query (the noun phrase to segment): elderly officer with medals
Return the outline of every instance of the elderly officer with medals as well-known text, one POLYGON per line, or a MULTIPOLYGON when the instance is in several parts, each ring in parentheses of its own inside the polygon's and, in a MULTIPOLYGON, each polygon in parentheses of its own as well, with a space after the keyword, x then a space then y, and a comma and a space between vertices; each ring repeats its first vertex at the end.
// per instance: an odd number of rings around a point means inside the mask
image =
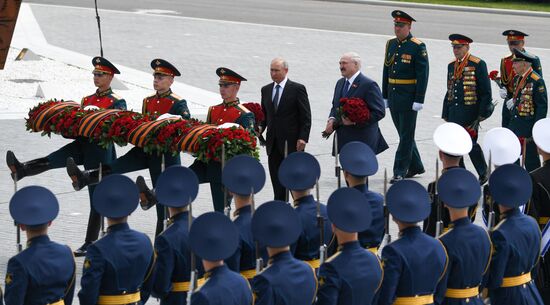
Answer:
POLYGON ((302 231, 299 214, 287 203, 282 201, 271 201, 263 204, 257 209, 252 219, 252 233, 261 246, 266 246, 269 257, 267 267, 254 278, 252 283, 256 305, 274 304, 287 305, 308 305, 314 302, 317 290, 317 281, 314 269, 306 263, 294 258, 290 251, 290 245, 297 241, 302 231))
MULTIPOLYGON (((433 141, 439 150, 439 159, 442 163, 442 172, 444 173, 449 170, 459 168, 461 159, 470 152, 472 147, 472 141, 470 136, 463 127, 455 123, 445 123, 437 127, 433 135, 433 141)), ((428 186, 428 190, 431 200, 431 212, 429 216, 424 222, 423 227, 423 231, 429 235, 434 237, 438 237, 442 233, 447 231, 451 222, 448 210, 444 209, 442 202, 441 202, 436 188, 438 181, 433 181, 428 186)), ((472 202, 469 209, 469 217, 473 223, 477 209, 477 203, 472 202)), ((439 176, 439 172, 437 172, 435 177, 439 176)))
POLYGON ((150 240, 145 234, 131 229, 127 223, 128 217, 137 207, 139 202, 138 188, 132 180, 122 175, 110 175, 101 181, 97 186, 93 196, 93 206, 100 214, 107 218, 108 229, 106 235, 99 240, 89 246, 84 263, 81 281, 81 289, 78 294, 81 305, 145 304, 149 297, 153 280, 151 276, 155 262, 155 254, 150 240))
POLYGON ((382 259, 384 266, 384 277, 380 293, 379 305, 426 305, 434 303, 434 293, 446 272, 448 261, 447 253, 441 242, 423 233, 417 223, 424 220, 430 214, 429 196, 425 188, 415 181, 405 180, 396 183, 389 188, 386 198, 386 203, 390 213, 398 226, 400 238, 384 247, 382 251, 382 259))
POLYGON ((339 156, 345 179, 349 187, 356 189, 365 195, 372 214, 372 219, 371 223, 365 230, 358 233, 359 242, 362 247, 370 250, 375 254, 382 241, 384 234, 384 219, 383 196, 378 193, 368 189, 368 177, 374 175, 378 170, 378 164, 376 156, 370 147, 360 142, 355 141, 347 144, 343 147, 339 156))
POLYGON ((429 64, 427 51, 424 43, 410 33, 412 22, 416 20, 403 11, 395 10, 391 14, 394 19, 394 30, 396 37, 387 41, 384 57, 382 95, 386 102, 386 107, 389 107, 393 122, 399 135, 399 144, 395 156, 393 171, 394 175, 390 183, 414 176, 425 172, 414 138, 418 112, 423 108, 429 73, 429 64))
POLYGON ((550 118, 546 118, 536 122, 533 128, 533 139, 543 160, 543 166, 531 172, 530 174, 533 184, 533 193, 525 212, 537 219, 539 227, 543 232, 541 248, 542 248, 541 255, 542 259, 539 262, 539 267, 536 280, 537 287, 545 304, 550 304, 550 256, 547 251, 550 247, 550 189, 550 131, 550 118))
POLYGON ((194 172, 185 167, 176 165, 166 169, 158 178, 158 185, 155 193, 162 204, 168 207, 170 217, 169 221, 170 225, 161 234, 156 237, 154 246, 157 258, 153 279, 152 296, 160 299, 161 305, 177 305, 186 304, 187 294, 189 290, 191 266, 190 267, 191 253, 189 242, 189 225, 190 218, 188 206, 194 201, 198 193, 198 180, 194 172))
MULTIPOLYGON (((78 137, 74 141, 51 153, 45 157, 21 163, 17 159, 12 151, 8 151, 6 155, 7 164, 11 171, 14 179, 16 173, 17 181, 27 176, 34 176, 51 169, 62 168, 66 166, 67 157, 72 157, 76 164, 81 164, 86 169, 96 168, 100 164, 104 164, 109 163, 116 158, 115 148, 111 145, 107 149, 103 148, 94 142, 90 142, 88 138, 78 137)), ((86 110, 101 109, 126 109, 126 101, 112 91, 111 87, 111 83, 115 74, 120 74, 120 72, 113 64, 103 57, 95 57, 91 60, 94 67, 93 74, 94 85, 98 88, 94 94, 84 97, 81 102, 81 107, 86 110)), ((100 227, 100 216, 91 206, 91 199, 95 188, 91 185, 88 189, 90 201, 90 211, 86 235, 84 244, 74 252, 76 256, 84 256, 86 253, 86 247, 98 238, 100 227)))
POLYGON ((494 171, 489 180, 489 187, 501 213, 504 217, 491 233, 491 237, 494 248, 494 252, 487 281, 488 293, 492 304, 537 305, 544 304, 532 278, 532 272, 536 265, 540 255, 541 235, 538 225, 533 218, 520 212, 518 207, 525 204, 532 195, 532 182, 526 170, 515 164, 508 164, 499 167, 494 171))
POLYGON ((73 300, 75 279, 75 263, 71 249, 67 246, 51 241, 48 235, 48 229, 52 222, 57 217, 59 210, 59 204, 54 194, 47 189, 39 186, 27 186, 16 192, 10 200, 9 209, 11 215, 20 228, 27 233, 27 248, 8 260, 5 282, 5 305, 34 304, 71 305, 73 300))
MULTIPOLYGON (((133 147, 129 152, 107 165, 102 166, 102 168, 96 168, 84 171, 80 171, 76 163, 73 159, 67 159, 67 173, 72 178, 74 190, 81 190, 84 186, 99 183, 100 173, 104 176, 115 173, 119 174, 131 172, 148 168, 154 187, 162 170, 163 166, 168 167, 172 165, 178 165, 181 163, 179 155, 174 156, 170 153, 165 153, 161 155, 154 153, 147 153, 141 148, 137 147, 133 147), (162 161, 164 158, 164 165, 162 161)), ((174 81, 174 77, 181 76, 181 73, 170 63, 162 59, 155 59, 150 63, 153 70, 155 94, 145 98, 143 102, 142 110, 143 114, 148 114, 160 117, 156 119, 162 119, 173 116, 177 116, 186 119, 190 118, 189 110, 186 101, 172 92, 170 88, 174 81)), ((164 206, 157 204, 157 222, 155 234, 158 235, 163 229, 163 223, 166 217, 164 214, 164 206)), ((143 178, 137 180, 139 186, 144 185, 143 178)), ((146 205, 141 207, 146 210, 153 205, 146 205)))
POLYGON ((362 192, 353 188, 341 188, 332 193, 327 203, 328 216, 332 223, 332 227, 338 240, 338 252, 328 259, 319 269, 319 286, 317 305, 355 305, 376 304, 377 293, 382 282, 383 274, 382 265, 377 256, 367 251, 360 245, 357 232, 364 231, 370 226, 372 218, 371 207, 367 199, 362 192))
POLYGON ((236 272, 240 272, 244 277, 251 281, 256 274, 257 267, 256 264, 258 257, 255 255, 262 255, 261 251, 257 248, 252 234, 251 223, 252 216, 254 212, 254 194, 258 193, 264 186, 266 179, 265 170, 258 160, 248 155, 240 155, 230 159, 223 169, 222 176, 222 182, 232 196, 235 204, 234 219, 233 221, 237 228, 239 233, 239 240, 237 248, 233 255, 226 259, 225 262, 230 269, 236 272))
MULTIPOLYGON (((511 54, 501 59, 500 66, 500 81, 501 87, 499 92, 500 96, 504 101, 502 111, 502 127, 508 127, 510 119, 510 112, 506 106, 506 102, 513 96, 514 79, 516 74, 512 66, 513 66, 514 50, 516 49, 524 52, 528 52, 524 49, 525 43, 525 37, 529 36, 528 34, 515 30, 506 30, 501 34, 506 37, 507 43, 510 50, 511 54)), ((531 54, 535 59, 532 64, 533 70, 542 77, 542 69, 540 59, 536 56, 531 54)))
POLYGON ((528 172, 540 167, 540 161, 535 144, 532 140, 532 129, 535 122, 546 117, 548 108, 547 92, 544 81, 540 75, 533 70, 532 64, 535 62, 536 58, 529 54, 518 50, 514 50, 513 68, 516 73, 514 82, 512 98, 505 103, 510 113, 510 120, 508 126, 519 138, 522 143, 522 163, 528 172))
POLYGON ((190 245, 193 253, 202 259, 202 264, 206 273, 204 276, 205 280, 198 290, 194 291, 191 297, 191 305, 253 305, 253 295, 248 282, 245 278, 238 273, 232 271, 225 265, 223 260, 231 256, 237 249, 239 237, 239 233, 236 227, 229 218, 222 214, 217 212, 210 212, 200 216, 193 222, 190 232, 190 245))
POLYGON ((483 275, 487 272, 491 258, 491 242, 488 233, 482 228, 472 223, 469 216, 468 209, 472 204, 476 204, 481 195, 481 189, 475 176, 470 172, 461 168, 454 168, 443 173, 437 184, 438 192, 441 200, 449 211, 452 228, 439 238, 445 247, 449 258, 447 273, 436 293, 436 304, 449 305, 464 305, 468 304, 477 305, 485 305, 479 296, 483 275))
POLYGON ((284 187, 290 190, 293 200, 294 207, 300 218, 302 227, 302 231, 297 241, 291 245, 291 250, 296 258, 306 262, 315 269, 319 268, 321 256, 327 253, 320 253, 320 245, 330 245, 332 234, 331 225, 327 218, 326 205, 319 202, 311 195, 311 191, 316 185, 320 176, 320 166, 315 157, 308 153, 304 152, 294 152, 284 159, 279 168, 279 180, 284 187), (318 218, 322 216, 322 221, 318 218))
MULTIPOLYGON (((494 109, 492 102, 490 80, 488 76, 486 63, 481 59, 470 54, 470 43, 473 43, 472 39, 460 34, 451 34, 449 37, 453 48, 453 52, 456 59, 448 65, 447 84, 447 91, 443 103, 442 118, 447 122, 451 122, 456 123, 466 128, 472 139, 473 145, 472 149, 469 153, 470 158, 476 170, 481 185, 485 184, 487 180, 487 165, 484 159, 481 148, 477 142, 479 126, 480 122, 488 118, 494 109)), ((464 160, 461 160, 461 167, 464 167, 464 160)))

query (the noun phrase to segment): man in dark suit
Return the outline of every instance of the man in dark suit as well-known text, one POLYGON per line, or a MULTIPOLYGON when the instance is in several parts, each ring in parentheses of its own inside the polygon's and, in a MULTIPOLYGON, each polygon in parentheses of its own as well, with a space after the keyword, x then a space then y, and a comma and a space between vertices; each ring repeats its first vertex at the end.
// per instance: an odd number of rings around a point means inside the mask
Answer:
POLYGON ((337 83, 335 88, 332 105, 324 135, 329 135, 336 129, 338 140, 338 152, 347 143, 353 141, 359 141, 365 143, 370 146, 373 151, 378 154, 386 150, 388 146, 378 127, 378 121, 382 119, 385 115, 385 107, 381 91, 377 83, 360 72, 361 64, 361 59, 357 53, 353 52, 342 54, 339 64, 342 77, 337 83), (340 98, 360 97, 366 104, 370 113, 370 118, 365 124, 357 124, 344 117, 337 111, 340 106, 340 98))
POLYGON ((286 189, 279 183, 278 174, 279 167, 285 155, 285 142, 287 147, 286 149, 288 154, 297 151, 304 151, 306 144, 308 140, 311 127, 311 112, 306 88, 301 84, 292 81, 287 78, 288 68, 288 63, 282 58, 276 58, 272 60, 270 67, 270 72, 273 82, 265 86, 261 89, 261 99, 262 109, 265 115, 265 120, 259 127, 260 134, 267 128, 266 150, 267 150, 270 175, 274 191, 274 200, 285 200, 286 194, 286 189))

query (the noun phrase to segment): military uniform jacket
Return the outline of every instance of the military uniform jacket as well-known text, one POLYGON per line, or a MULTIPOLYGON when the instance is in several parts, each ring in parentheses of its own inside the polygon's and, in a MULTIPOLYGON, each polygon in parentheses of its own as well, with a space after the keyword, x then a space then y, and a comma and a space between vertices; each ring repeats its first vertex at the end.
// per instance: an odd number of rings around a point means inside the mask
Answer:
POLYGON ((543 303, 537 290, 534 283, 531 281, 523 285, 511 287, 502 287, 505 278, 514 277, 530 273, 537 263, 540 251, 540 242, 541 234, 537 224, 534 219, 520 212, 519 209, 512 209, 503 214, 504 218, 494 229, 491 233, 491 237, 494 248, 494 252, 488 276, 487 285, 492 304, 535 305, 542 305, 543 303))
POLYGON ((453 228, 441 236, 440 240, 444 245, 448 254, 449 261, 446 275, 438 289, 436 296, 437 304, 460 305, 483 305, 483 301, 479 297, 467 298, 455 298, 445 297, 446 289, 462 289, 476 287, 482 285, 483 276, 488 269, 491 258, 491 244, 489 235, 484 229, 471 223, 469 217, 464 217, 453 222, 453 228))
POLYGON ((75 270, 75 263, 71 249, 65 245, 61 245, 50 240, 47 235, 35 237, 28 241, 28 248, 11 258, 8 262, 5 284, 5 295, 4 297, 6 305, 41 305, 53 303, 62 300, 68 305, 72 304, 74 292, 75 270))
MULTIPOLYGON (((500 69, 501 83, 506 87, 509 94, 513 94, 513 87, 514 83, 513 81, 516 75, 512 67, 514 55, 511 54, 501 59, 500 64, 500 69)), ((538 57, 530 53, 528 53, 532 56, 537 59, 532 63, 533 70, 542 77, 542 68, 539 57, 538 57)), ((522 51, 526 52, 525 50, 522 51)))
POLYGON ((233 213, 237 216, 233 221, 239 232, 239 243, 235 254, 229 258, 225 260, 226 264, 232 271, 239 272, 249 270, 255 270, 256 266, 256 261, 255 242, 252 233, 251 225, 252 213, 252 207, 250 205, 240 208, 233 213))
POLYGON ((253 290, 255 297, 255 305, 309 305, 313 303, 317 292, 317 280, 315 274, 314 269, 304 262, 293 258, 291 253, 287 251, 279 253, 270 258, 269 262, 267 267, 253 279, 253 290))
POLYGON ((419 227, 415 226, 406 229, 401 232, 400 238, 384 247, 382 251, 382 259, 384 266, 384 278, 380 293, 379 305, 391 305, 399 297, 410 297, 430 295, 434 294, 438 285, 445 274, 448 262, 447 254, 441 242, 423 233, 419 227))
POLYGON ((126 101, 119 96, 113 93, 112 89, 110 87, 108 90, 101 92, 97 91, 93 94, 82 98, 81 105, 82 107, 91 106, 96 106, 102 109, 117 109, 126 110, 127 108, 126 101))
MULTIPOLYGON (((173 291, 174 287, 174 283, 189 282, 191 265, 191 255, 188 238, 189 238, 188 230, 189 226, 188 217, 188 212, 186 211, 172 217, 170 226, 158 236, 155 241, 155 250, 157 257, 153 280, 152 295, 161 299, 161 304, 176 304, 180 305, 186 303, 187 292, 173 291)), ((202 274, 202 264, 197 264, 199 271, 199 275, 202 274)))
MULTIPOLYGON (((317 202, 311 194, 300 198, 294 201, 294 207, 300 218, 302 226, 302 231, 298 239, 295 244, 291 246, 291 250, 294 254, 295 258, 306 261, 317 259, 320 257, 320 229, 318 225, 317 214, 317 202)), ((320 203, 320 214, 324 220, 324 239, 323 244, 328 245, 330 244, 332 237, 331 223, 327 216, 326 205, 320 203)))
POLYGON ((365 248, 371 248, 378 247, 383 239, 384 233, 384 219, 383 196, 378 193, 370 191, 365 184, 354 186, 354 188, 360 191, 365 194, 371 207, 372 215, 372 221, 370 226, 367 230, 358 233, 358 237, 360 245, 365 248))
POLYGON ((239 274, 230 270, 227 266, 223 265, 211 270, 205 274, 205 283, 197 290, 193 294, 191 300, 191 305, 253 305, 253 296, 247 280, 239 274))
POLYGON ((101 295, 120 295, 140 292, 141 298, 140 304, 144 304, 149 297, 152 284, 151 275, 154 264, 154 253, 152 245, 147 235, 130 229, 128 223, 121 223, 109 227, 106 235, 88 247, 81 280, 81 289, 78 294, 81 305, 97 305, 101 295))
POLYGON ((147 113, 149 114, 160 115, 168 113, 175 115, 179 115, 183 117, 183 119, 190 119, 190 114, 186 100, 173 93, 170 88, 167 92, 160 94, 156 93, 156 94, 146 97, 143 101, 142 107, 142 111, 145 115, 147 113))
POLYGON ((513 108, 510 112, 510 121, 508 127, 510 129, 519 137, 524 137, 529 138, 532 134, 532 128, 536 121, 546 117, 547 111, 547 94, 544 80, 535 72, 530 69, 525 75, 515 77, 514 84, 514 89, 512 97, 515 103, 513 108))
POLYGON ((254 127, 255 118, 253 113, 248 110, 247 108, 240 104, 238 99, 233 102, 223 102, 217 105, 211 106, 209 107, 207 117, 207 123, 211 124, 220 125, 224 123, 235 123, 240 124, 243 128, 252 130, 254 127))
POLYGON ((385 52, 383 72, 382 94, 384 98, 388 100, 389 106, 392 111, 412 111, 412 106, 414 102, 419 103, 424 103, 425 95, 428 82, 429 70, 428 56, 425 44, 410 34, 407 38, 402 41, 396 38, 391 39, 387 41, 385 52))
POLYGON ((447 91, 443 103, 442 118, 446 121, 456 123, 464 127, 468 127, 479 118, 488 118, 492 113, 493 108, 492 104, 491 87, 490 80, 488 76, 487 67, 485 62, 479 58, 469 54, 467 54, 464 59, 460 61, 456 60, 448 64, 447 85, 447 91))
POLYGON ((319 274, 319 290, 318 294, 317 305, 356 305, 375 304, 377 293, 382 283, 383 273, 381 263, 375 255, 361 247, 358 241, 344 243, 339 247, 339 251, 320 267, 319 274))

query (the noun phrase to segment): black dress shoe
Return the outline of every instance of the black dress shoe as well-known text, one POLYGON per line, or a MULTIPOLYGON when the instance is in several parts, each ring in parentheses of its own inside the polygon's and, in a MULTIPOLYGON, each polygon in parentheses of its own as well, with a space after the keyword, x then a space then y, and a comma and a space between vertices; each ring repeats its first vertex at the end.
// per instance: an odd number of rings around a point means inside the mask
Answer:
POLYGON ((390 184, 393 184, 399 181, 403 180, 405 179, 401 176, 398 175, 391 178, 393 179, 390 180, 390 184))
POLYGON ((422 170, 416 171, 408 171, 405 176, 405 178, 411 178, 415 176, 415 175, 419 175, 425 173, 425 171, 423 168, 422 170))
POLYGON ((74 253, 75 257, 79 257, 86 256, 88 246, 92 245, 91 244, 91 242, 85 242, 81 247, 74 251, 74 253))
POLYGON ((138 176, 136 182, 137 187, 138 187, 140 198, 140 205, 143 210, 147 210, 149 209, 158 203, 157 199, 153 191, 147 185, 143 177, 142 176, 138 176))

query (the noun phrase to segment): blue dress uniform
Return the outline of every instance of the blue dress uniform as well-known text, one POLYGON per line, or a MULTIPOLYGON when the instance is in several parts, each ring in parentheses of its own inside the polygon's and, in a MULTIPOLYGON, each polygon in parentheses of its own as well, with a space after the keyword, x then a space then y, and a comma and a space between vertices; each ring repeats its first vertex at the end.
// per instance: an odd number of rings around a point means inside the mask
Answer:
MULTIPOLYGON (((152 285, 151 276, 154 266, 155 256, 151 242, 145 234, 131 229, 126 222, 109 225, 106 235, 88 247, 83 267, 83 272, 81 280, 81 289, 78 294, 81 305, 98 305, 129 304, 134 303, 143 304, 148 300, 152 285)), ((93 205, 100 214, 110 219, 120 219, 128 216, 136 209, 139 201, 138 189, 132 180, 124 176, 118 175, 112 175, 103 179, 97 186, 93 198, 93 205)))
POLYGON ((498 167, 490 178, 490 189, 493 197, 500 205, 509 209, 503 213, 504 219, 491 231, 491 237, 494 247, 494 252, 487 281, 487 286, 492 304, 511 304, 518 305, 529 304, 542 305, 543 303, 538 291, 532 279, 532 272, 536 265, 540 255, 541 235, 538 225, 534 219, 520 212, 518 207, 526 202, 531 197, 532 191, 532 182, 527 172, 519 166, 514 164, 508 164, 498 167))
MULTIPOLYGON (((265 253, 265 249, 256 249, 256 244, 253 237, 251 226, 252 215, 254 211, 252 205, 253 197, 249 203, 235 210, 233 223, 235 224, 239 233, 239 240, 237 249, 233 255, 224 261, 232 271, 239 272, 250 281, 256 274, 256 259, 260 257, 256 257, 256 250, 263 260, 265 253)), ((264 187, 266 178, 265 170, 258 160, 248 155, 239 155, 230 159, 224 168, 222 174, 222 182, 229 191, 240 196, 247 197, 257 193, 264 187)))
MULTIPOLYGON (((185 304, 190 285, 191 259, 191 251, 189 243, 189 236, 190 216, 187 210, 171 216, 169 227, 156 237, 154 249, 157 254, 156 266, 153 276, 152 296, 159 298, 162 305, 180 305, 185 304)), ((198 180, 195 175, 190 169, 180 166, 172 166, 165 170, 159 177, 156 194, 161 203, 169 207, 180 208, 188 206, 196 197, 198 193, 198 180)), ((202 276, 202 269, 199 265, 198 272, 202 276)))
MULTIPOLYGON (((452 228, 438 239, 444 244, 449 257, 449 261, 446 275, 436 294, 436 300, 438 304, 460 305, 473 304, 480 305, 484 304, 479 295, 483 277, 488 269, 491 258, 491 242, 488 233, 482 228, 471 223, 468 216, 452 221, 452 228)), ((473 202, 478 202, 481 192, 478 181, 473 174, 463 168, 457 168, 446 171, 438 182, 438 192, 443 202, 452 209, 468 209, 473 202)))
POLYGON ((365 230, 358 233, 359 237, 359 242, 362 247, 370 250, 371 252, 376 253, 377 249, 380 245, 382 241, 384 234, 384 213, 383 202, 384 198, 381 194, 368 190, 368 188, 365 184, 354 186, 354 188, 362 192, 366 197, 371 208, 372 217, 373 217, 371 225, 365 230))
MULTIPOLYGON (((532 140, 532 129, 535 122, 546 117, 548 108, 548 101, 546 87, 544 81, 540 75, 534 71, 532 67, 522 75, 517 75, 514 80, 514 89, 512 97, 514 102, 514 106, 510 112, 510 120, 508 126, 519 138, 526 142, 525 162, 525 166, 528 172, 540 167, 540 160, 536 150, 536 146, 532 140)), ((530 55, 521 51, 515 50, 515 56, 514 61, 526 61, 532 63, 535 59, 530 55)))
MULTIPOLYGON (((414 103, 424 103, 429 73, 429 66, 428 55, 425 44, 417 38, 410 34, 401 42, 397 37, 387 41, 384 57, 382 92, 383 99, 387 99, 393 122, 397 130, 400 139, 395 158, 393 169, 394 177, 414 176, 414 174, 425 172, 414 138, 415 134, 416 122, 418 112, 412 109, 414 103)), ((395 23, 403 23, 410 24, 416 20, 404 12, 396 10, 391 13, 395 23)))
POLYGON ((202 215, 193 222, 190 233, 190 244, 193 252, 205 261, 212 263, 219 263, 219 265, 210 269, 205 273, 203 285, 192 294, 191 301, 192 305, 253 305, 253 296, 248 281, 238 273, 232 271, 221 261, 232 255, 236 250, 239 238, 237 229, 233 223, 223 214, 216 212, 210 212, 202 215))
MULTIPOLYGON (((487 165, 484 159, 481 148, 477 142, 477 134, 479 127, 479 122, 489 117, 492 113, 493 109, 491 93, 491 85, 488 75, 486 63, 479 58, 467 53, 463 59, 457 59, 448 64, 447 85, 447 91, 443 103, 442 117, 445 121, 456 123, 466 128, 474 129, 476 135, 472 137, 473 145, 472 149, 469 154, 481 182, 486 181, 486 177, 487 165)), ((461 34, 451 34, 449 37, 453 46, 458 45, 469 45, 473 40, 461 34)), ((460 166, 464 166, 463 159, 460 166)))
MULTIPOLYGON (((510 98, 513 94, 514 79, 516 75, 512 67, 514 55, 513 53, 501 59, 500 64, 500 68, 501 84, 507 89, 508 97, 506 98, 510 98)), ((525 37, 530 35, 516 30, 507 30, 502 33, 502 35, 507 37, 507 41, 509 45, 515 44, 519 44, 524 43, 525 37)), ((502 127, 508 127, 510 119, 510 112, 506 106, 506 103, 503 103, 502 112, 502 127)), ((537 73, 542 77, 542 68, 539 57, 529 53, 534 59, 532 64, 533 70, 537 73)), ((525 49, 522 49, 522 51, 527 53, 525 49)))
MULTIPOLYGON (((305 305, 314 303, 317 290, 317 281, 314 269, 308 264, 293 257, 290 251, 282 251, 271 256, 268 262, 268 266, 253 279, 253 289, 256 305, 276 304, 281 305, 305 305)), ((270 201, 261 205, 254 214, 252 221, 252 230, 255 238, 262 245, 273 248, 279 248, 286 247, 297 240, 301 231, 299 214, 286 203, 281 201, 270 201)))
MULTIPOLYGON (((326 261, 319 270, 319 288, 317 305, 355 305, 376 304, 377 293, 382 283, 383 272, 381 263, 376 255, 366 250, 355 240, 339 244, 338 252, 326 261)), ((361 192, 351 188, 341 188, 332 193, 328 201, 328 217, 340 231, 347 233, 355 233, 369 227, 372 219, 371 207, 361 192)))
MULTIPOLYGON (((8 262, 5 283, 5 304, 10 305, 26 304, 31 305, 53 304, 55 305, 72 304, 74 292, 75 270, 75 264, 71 249, 67 246, 59 244, 50 240, 47 234, 33 237, 27 241, 27 248, 11 258, 8 262)), ((36 186, 29 186, 21 189, 10 199, 10 213, 18 224, 27 226, 27 228, 45 226, 57 217, 59 206, 54 194, 42 187, 36 186)))
MULTIPOLYGON (((380 292, 379 305, 400 305, 411 304, 426 305, 434 303, 434 294, 446 272, 448 261, 447 253, 441 242, 423 233, 418 226, 409 226, 401 231, 398 239, 384 247, 382 251, 382 259, 384 266, 384 278, 380 292)), ((389 211, 393 217, 403 223, 414 224, 426 218, 430 214, 429 197, 427 191, 417 182, 409 180, 396 182, 388 191, 386 199, 389 211)))

